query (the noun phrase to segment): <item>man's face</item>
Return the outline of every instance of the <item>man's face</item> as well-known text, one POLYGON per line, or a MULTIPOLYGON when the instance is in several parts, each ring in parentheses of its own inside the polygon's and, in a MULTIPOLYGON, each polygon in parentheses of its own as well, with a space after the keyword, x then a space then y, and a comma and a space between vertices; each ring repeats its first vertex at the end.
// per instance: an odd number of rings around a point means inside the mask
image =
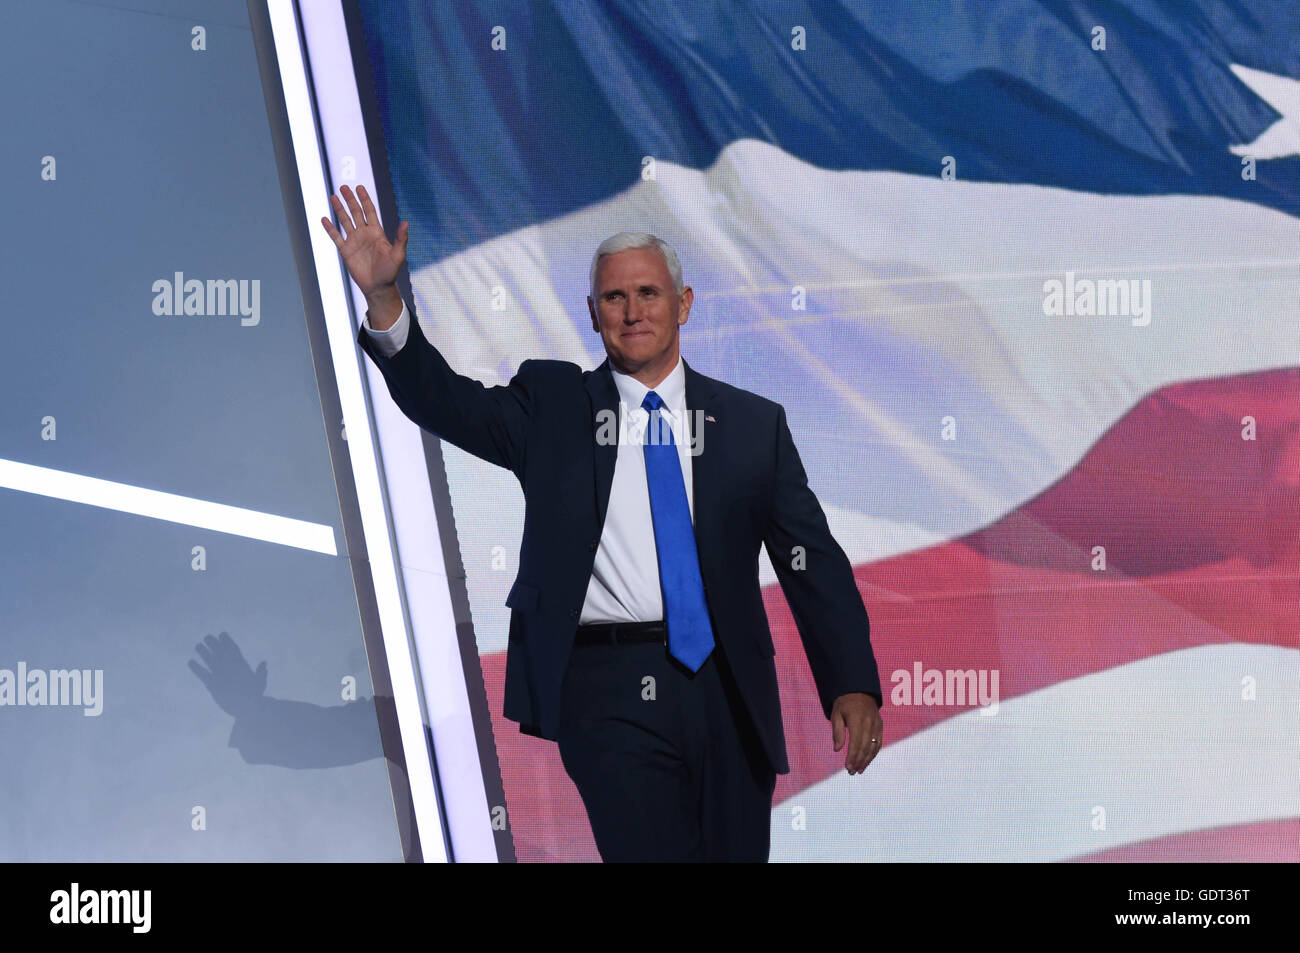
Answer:
POLYGON ((596 298, 587 298, 594 329, 600 334, 611 363, 620 371, 638 377, 661 378, 676 366, 679 353, 679 326, 686 323, 693 297, 691 289, 685 286, 680 297, 676 292, 666 261, 656 247, 625 250, 600 258, 596 274, 596 298))

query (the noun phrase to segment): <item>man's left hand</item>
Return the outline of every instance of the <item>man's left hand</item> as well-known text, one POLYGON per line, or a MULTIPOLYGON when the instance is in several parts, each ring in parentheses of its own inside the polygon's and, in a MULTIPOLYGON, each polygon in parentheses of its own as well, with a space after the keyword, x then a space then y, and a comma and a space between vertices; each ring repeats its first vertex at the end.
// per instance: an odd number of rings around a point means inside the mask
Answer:
POLYGON ((844 766, 850 775, 861 773, 874 758, 881 748, 883 741, 883 721, 874 697, 864 693, 849 693, 836 698, 831 715, 834 750, 838 752, 844 747, 847 733, 849 745, 844 766))

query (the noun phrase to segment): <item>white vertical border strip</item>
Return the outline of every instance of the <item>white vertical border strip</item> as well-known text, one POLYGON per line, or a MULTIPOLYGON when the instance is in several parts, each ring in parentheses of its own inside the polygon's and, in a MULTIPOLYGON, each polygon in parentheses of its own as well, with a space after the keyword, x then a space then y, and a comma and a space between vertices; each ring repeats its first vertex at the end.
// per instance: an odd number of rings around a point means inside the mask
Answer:
MULTIPOLYGON (((411 628, 438 767, 438 779, 454 856, 457 861, 496 862, 497 851, 461 655, 438 523, 430 487, 421 430, 393 404, 380 371, 365 358, 376 430, 390 505, 411 628)), ((341 3, 310 2, 299 5, 321 134, 333 182, 365 186, 372 196, 377 196, 356 80, 341 3)), ((338 275, 337 251, 319 226, 319 216, 333 217, 324 191, 307 203, 310 228, 324 240, 338 275)), ((355 283, 344 277, 353 297, 356 314, 364 316, 367 305, 355 283)), ((350 354, 355 354, 355 340, 350 340, 350 354)))
MULTIPOLYGON (((293 0, 269 0, 268 8, 299 180, 302 191, 329 344, 347 432, 349 451, 393 691, 413 807, 424 860, 446 862, 448 855, 440 818, 437 788, 425 728, 418 677, 408 636, 397 574, 397 564, 384 508, 377 453, 371 434, 352 323, 336 246, 320 226, 320 217, 332 217, 307 80, 293 0)), ((339 67, 352 70, 346 58, 339 67)))

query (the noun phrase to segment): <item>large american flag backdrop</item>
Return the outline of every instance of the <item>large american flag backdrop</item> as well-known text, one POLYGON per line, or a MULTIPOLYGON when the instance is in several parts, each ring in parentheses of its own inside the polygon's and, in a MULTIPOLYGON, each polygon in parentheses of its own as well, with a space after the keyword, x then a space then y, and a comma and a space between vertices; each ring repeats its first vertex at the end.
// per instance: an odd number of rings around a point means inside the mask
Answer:
MULTIPOLYGON (((759 565, 775 642, 792 771, 778 780, 772 818, 772 860, 1300 860, 1300 220, 1300 6, 1292 0, 1145 2, 592 2, 365 3, 362 7, 399 214, 413 223, 408 258, 421 327, 459 372, 499 385, 528 357, 562 358, 592 368, 605 356, 586 314, 587 272, 594 245, 617 230, 650 230, 676 246, 697 300, 681 348, 696 369, 781 402, 833 531, 855 566, 885 689, 885 747, 863 776, 847 777, 819 706, 797 631, 765 554, 759 565), (953 693, 977 683, 997 697, 953 693)), ((501 715, 508 609, 523 521, 523 497, 512 475, 442 446, 517 855, 522 860, 597 859, 581 802, 551 743, 523 735, 501 715)))

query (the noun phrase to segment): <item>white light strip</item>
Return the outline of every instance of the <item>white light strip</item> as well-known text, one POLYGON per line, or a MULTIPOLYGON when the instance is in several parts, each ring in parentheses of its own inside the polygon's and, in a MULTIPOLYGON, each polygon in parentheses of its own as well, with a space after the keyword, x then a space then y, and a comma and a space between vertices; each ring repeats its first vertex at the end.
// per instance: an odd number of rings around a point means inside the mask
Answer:
MULTIPOLYGON (((268 7, 282 85, 331 355, 348 438, 348 447, 371 571, 417 827, 425 861, 447 861, 447 857, 422 700, 397 577, 397 567, 384 508, 378 461, 367 411, 346 287, 336 246, 320 225, 321 217, 332 219, 329 195, 292 0, 269 0, 268 7)), ((315 69, 352 69, 349 61, 338 63, 316 61, 315 69)))
MULTIPOLYGON (((497 856, 492 819, 460 651, 456 623, 421 432, 392 401, 381 373, 371 360, 364 358, 383 470, 419 674, 439 771, 437 779, 453 855, 461 862, 496 862, 497 856)), ((365 186, 372 196, 377 196, 359 93, 341 3, 300 3, 304 40, 308 53, 321 137, 333 185, 365 186)), ((358 287, 345 276, 358 316, 365 313, 366 303, 358 287)), ((323 235, 318 219, 311 218, 308 225, 323 235)))
POLYGON ((337 555, 334 529, 328 526, 58 470, 0 459, 0 487, 231 534, 330 555, 337 555))

